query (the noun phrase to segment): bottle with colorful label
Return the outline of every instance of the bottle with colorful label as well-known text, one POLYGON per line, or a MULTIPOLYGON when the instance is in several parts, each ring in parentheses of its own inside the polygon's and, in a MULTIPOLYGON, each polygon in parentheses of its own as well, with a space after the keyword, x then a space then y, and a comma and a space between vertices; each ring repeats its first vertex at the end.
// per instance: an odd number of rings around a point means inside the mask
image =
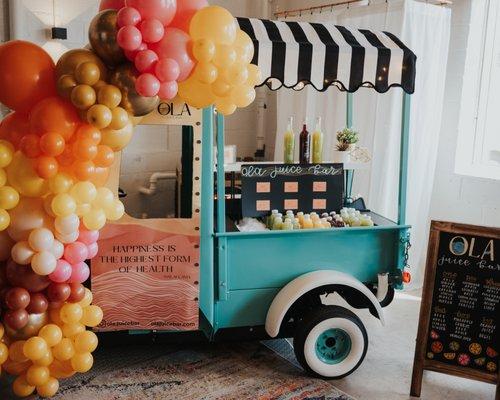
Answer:
POLYGON ((293 131, 293 117, 289 117, 288 122, 287 129, 284 135, 284 164, 294 164, 295 142, 295 135, 293 131))
POLYGON ((324 137, 323 133, 321 129, 321 117, 318 117, 316 121, 316 126, 314 131, 311 135, 312 139, 311 138, 311 143, 312 163, 323 163, 323 141, 324 137))
POLYGON ((307 119, 304 120, 303 128, 299 136, 300 142, 300 163, 303 164, 309 164, 310 162, 310 136, 308 131, 307 130, 307 119))

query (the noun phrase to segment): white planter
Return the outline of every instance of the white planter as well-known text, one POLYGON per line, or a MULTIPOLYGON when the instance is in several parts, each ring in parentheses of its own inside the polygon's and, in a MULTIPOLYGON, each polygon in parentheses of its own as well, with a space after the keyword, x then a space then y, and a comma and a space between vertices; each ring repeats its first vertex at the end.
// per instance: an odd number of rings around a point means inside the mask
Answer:
POLYGON ((333 153, 332 162, 335 163, 345 163, 343 164, 350 162, 350 151, 342 151, 334 150, 333 153))

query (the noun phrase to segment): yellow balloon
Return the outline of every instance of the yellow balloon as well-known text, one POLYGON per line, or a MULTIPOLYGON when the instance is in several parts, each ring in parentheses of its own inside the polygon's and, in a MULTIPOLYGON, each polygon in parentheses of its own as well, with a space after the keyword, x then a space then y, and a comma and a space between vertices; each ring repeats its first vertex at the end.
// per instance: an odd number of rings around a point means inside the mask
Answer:
POLYGON ((70 193, 79 205, 80 204, 87 203, 91 203, 95 199, 97 195, 97 191, 95 186, 92 182, 86 181, 82 181, 84 182, 79 182, 74 185, 71 189, 70 193))
POLYGON ((199 109, 207 107, 215 102, 215 97, 212 92, 210 85, 204 84, 191 77, 185 81, 179 83, 179 95, 182 99, 184 101, 190 105, 199 109))
POLYGON ((0 168, 4 168, 8 166, 12 161, 14 153, 14 148, 11 143, 5 140, 0 140, 0 168))
POLYGON ((248 80, 249 74, 247 65, 237 63, 224 70, 223 75, 224 80, 228 83, 232 85, 237 85, 244 84, 248 80))
POLYGON ((23 352, 26 357, 31 360, 36 360, 41 358, 45 355, 49 348, 46 341, 42 337, 34 336, 26 341, 23 347, 23 352))
POLYGON ((76 203, 74 198, 69 194, 65 193, 61 193, 56 195, 53 199, 51 203, 52 210, 55 215, 61 217, 65 217, 76 212, 76 203))
POLYGON ((92 303, 93 299, 93 295, 90 289, 86 288, 85 289, 85 294, 84 298, 78 303, 84 308, 88 306, 92 303))
POLYGON ((51 192, 55 194, 64 193, 68 192, 72 186, 73 184, 73 179, 68 175, 64 173, 58 173, 57 175, 49 180, 49 187, 51 192))
POLYGON ((0 208, 9 210, 10 209, 14 208, 19 202, 19 194, 13 187, 9 186, 2 186, 4 187, 0 187, 0 208))
POLYGON ((77 372, 84 373, 88 371, 92 368, 93 362, 93 358, 92 354, 88 353, 78 353, 74 355, 71 359, 71 365, 73 369, 77 372))
POLYGON ((35 390, 35 386, 30 385, 27 381, 25 375, 22 375, 15 379, 12 386, 14 394, 19 397, 26 397, 32 394, 35 390))
POLYGON ((7 167, 7 175, 9 183, 22 195, 28 197, 35 197, 40 198, 47 194, 49 189, 49 186, 47 181, 39 177, 32 167, 32 162, 19 151, 14 154, 11 164, 7 167))
POLYGON ((71 362, 70 359, 69 359, 65 361, 60 361, 56 359, 55 359, 53 363, 50 365, 49 369, 51 373, 51 377, 52 376, 59 379, 68 378, 72 376, 76 373, 71 366, 71 362))
POLYGON ((211 88, 214 94, 218 97, 224 97, 228 96, 232 88, 232 86, 226 82, 225 81, 225 80, 220 77, 213 83, 212 82, 211 88))
POLYGON ((92 230, 99 230, 105 225, 106 221, 106 214, 102 208, 93 208, 87 213, 83 216, 83 223, 87 229, 92 230))
POLYGON ((72 340, 68 338, 63 338, 60 343, 53 347, 52 351, 53 353, 54 358, 60 361, 65 361, 70 359, 74 356, 75 352, 74 345, 72 340))
POLYGON ((237 107, 230 99, 218 99, 216 103, 216 107, 217 111, 226 116, 232 114, 236 111, 237 107))
POLYGON ((218 76, 218 71, 217 67, 213 64, 209 62, 200 62, 196 67, 194 73, 194 77, 204 84, 209 84, 214 83, 218 76))
POLYGON ((83 315, 81 322, 85 325, 91 327, 95 327, 101 323, 103 317, 103 313, 100 307, 99 307, 95 305, 91 305, 89 306, 84 308, 83 315))
POLYGON ((247 84, 251 86, 256 86, 261 84, 262 82, 262 74, 261 70, 257 65, 251 64, 247 66, 248 72, 248 78, 246 84, 247 84))
POLYGON ((47 383, 50 378, 50 372, 47 367, 43 366, 31 365, 33 366, 29 367, 26 373, 26 380, 29 385, 36 386, 43 385, 47 383))
POLYGON ((213 60, 216 51, 216 47, 213 41, 209 39, 199 39, 193 43, 192 51, 194 56, 197 61, 202 62, 209 62, 213 60))
POLYGON ((43 357, 34 361, 34 365, 49 367, 52 363, 54 359, 53 355, 51 350, 48 350, 43 357))
POLYGON ((72 338, 85 331, 85 327, 82 323, 78 322, 76 323, 66 323, 62 326, 62 330, 65 337, 72 338))
POLYGON ((117 199, 116 198, 111 206, 106 208, 105 211, 107 219, 111 220, 112 221, 116 221, 118 220, 124 215, 125 211, 123 203, 119 200, 117 199))
POLYGON ((44 398, 52 397, 56 394, 59 389, 59 382, 56 378, 52 377, 50 377, 48 381, 43 385, 40 386, 36 386, 36 390, 39 396, 43 397, 44 398))
POLYGON ((5 170, 4 169, 0 169, 0 187, 3 186, 7 183, 7 174, 5 170))
POLYGON ((236 40, 234 44, 235 49, 237 54, 237 59, 239 63, 248 64, 252 61, 254 54, 254 45, 252 40, 249 35, 240 29, 236 33, 236 40))
POLYGON ((130 119, 129 120, 125 127, 119 130, 105 129, 101 130, 102 136, 101 144, 109 146, 113 151, 117 152, 121 150, 126 147, 132 138, 133 132, 133 125, 130 119))
POLYGON ((93 352, 97 348, 98 344, 98 339, 95 333, 91 331, 85 331, 78 334, 74 339, 75 349, 77 353, 93 352))
POLYGON ((64 323, 68 324, 72 324, 76 323, 80 321, 83 315, 83 309, 79 304, 75 303, 66 303, 61 307, 60 314, 61 319, 64 323))
POLYGON ((86 214, 90 212, 92 208, 90 203, 85 203, 81 204, 78 204, 77 206, 76 213, 79 217, 83 217, 86 214))
POLYGON ((4 209, 0 209, 0 231, 3 231, 9 227, 10 223, 10 217, 9 213, 5 210, 4 209))
POLYGON ((210 6, 201 9, 194 15, 190 23, 190 28, 189 32, 191 37, 194 41, 201 39, 210 39, 216 43, 231 45, 236 40, 236 33, 238 28, 235 19, 229 11, 219 6, 210 6))
POLYGON ((0 365, 7 361, 9 353, 8 348, 6 344, 0 342, 0 365))
POLYGON ((60 327, 55 324, 48 324, 43 327, 39 332, 39 336, 44 339, 49 347, 53 347, 59 343, 62 340, 63 336, 62 332, 60 327))
POLYGON ((97 208, 101 208, 105 209, 112 206, 114 201, 114 195, 112 191, 108 188, 104 187, 101 187, 97 189, 97 194, 95 199, 92 204, 93 206, 97 208))
POLYGON ((230 45, 217 45, 215 56, 213 61, 216 66, 220 68, 228 68, 236 62, 238 56, 236 50, 230 45))
POLYGON ((236 106, 241 108, 249 106, 255 99, 256 95, 255 89, 251 86, 245 85, 238 85, 233 88, 231 92, 231 100, 236 106))

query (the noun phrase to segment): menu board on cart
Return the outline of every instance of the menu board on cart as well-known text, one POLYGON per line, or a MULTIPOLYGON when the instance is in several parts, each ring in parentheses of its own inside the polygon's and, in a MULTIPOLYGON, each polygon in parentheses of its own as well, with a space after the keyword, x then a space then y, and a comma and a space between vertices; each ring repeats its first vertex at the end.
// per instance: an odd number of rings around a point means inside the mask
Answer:
POLYGON ((498 384, 500 329, 500 239, 500 229, 432 221, 423 295, 412 384, 412 395, 419 397, 423 370, 432 370, 498 384))
POLYGON ((256 217, 268 215, 273 208, 282 211, 287 210, 309 212, 315 211, 321 213, 335 211, 339 211, 343 203, 343 187, 344 177, 342 164, 310 164, 306 165, 294 164, 243 164, 241 168, 242 184, 242 214, 246 217, 256 217))

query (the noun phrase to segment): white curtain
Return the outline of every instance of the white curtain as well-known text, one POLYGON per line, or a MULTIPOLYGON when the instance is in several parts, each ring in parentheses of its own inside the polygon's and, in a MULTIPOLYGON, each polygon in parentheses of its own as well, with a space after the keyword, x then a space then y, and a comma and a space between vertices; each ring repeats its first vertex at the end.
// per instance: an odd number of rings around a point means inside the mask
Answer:
MULTIPOLYGON (((436 161, 443 102, 450 30, 451 10, 445 7, 432 5, 413 0, 372 1, 370 5, 338 8, 319 14, 301 16, 301 20, 315 22, 333 22, 340 25, 393 32, 417 55, 417 75, 415 92, 412 96, 407 213, 407 222, 413 226, 411 233, 413 246, 410 255, 411 272, 413 277, 412 287, 419 287, 422 282, 429 223, 429 211, 436 161)), ((402 89, 394 88, 382 95, 372 90, 363 88, 354 94, 354 128, 360 132, 360 146, 367 147, 372 155, 372 162, 369 170, 355 172, 353 194, 361 194, 367 202, 369 208, 396 221, 397 216, 397 206, 402 105, 402 89)), ((275 160, 283 160, 283 135, 289 115, 296 117, 295 130, 301 129, 303 120, 307 115, 310 129, 316 116, 323 116, 325 137, 325 151, 332 152, 335 142, 335 132, 345 127, 346 95, 333 87, 321 94, 309 87, 299 92, 284 90, 278 91, 277 133, 275 151, 275 160)))

